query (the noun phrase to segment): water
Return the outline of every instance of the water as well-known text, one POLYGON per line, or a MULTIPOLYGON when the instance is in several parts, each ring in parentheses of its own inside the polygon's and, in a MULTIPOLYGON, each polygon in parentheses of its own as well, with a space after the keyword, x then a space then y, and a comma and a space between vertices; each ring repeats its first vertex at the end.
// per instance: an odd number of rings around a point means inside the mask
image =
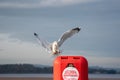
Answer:
MULTIPOLYGON (((0 74, 0 77, 43 77, 52 78, 53 76, 53 74, 0 74)), ((89 78, 120 78, 120 74, 89 74, 89 78)))
POLYGON ((43 77, 52 78, 52 74, 0 74, 0 77, 43 77))
POLYGON ((89 74, 89 78, 120 78, 120 74, 89 74))

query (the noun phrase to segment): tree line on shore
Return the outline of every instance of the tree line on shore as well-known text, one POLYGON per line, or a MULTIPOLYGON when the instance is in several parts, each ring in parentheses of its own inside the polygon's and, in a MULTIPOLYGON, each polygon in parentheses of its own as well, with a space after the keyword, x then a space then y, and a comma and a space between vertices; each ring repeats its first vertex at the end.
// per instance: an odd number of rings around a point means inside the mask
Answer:
POLYGON ((5 65, 0 65, 0 73, 52 73, 52 67, 35 67, 34 65, 30 64, 3 64, 5 65))
MULTIPOLYGON (((18 73, 22 74, 23 73, 53 73, 53 67, 51 66, 46 66, 42 67, 44 66, 40 67, 42 66, 37 66, 30 64, 1 64, 0 67, 0 74, 5 74, 16 73, 14 74, 18 73)), ((120 74, 120 71, 118 71, 114 69, 100 68, 92 68, 94 67, 90 68, 89 66, 88 72, 90 73, 94 73, 92 74, 96 73, 99 74, 97 73, 101 74, 99 73, 103 74, 101 73, 108 74, 120 74)))

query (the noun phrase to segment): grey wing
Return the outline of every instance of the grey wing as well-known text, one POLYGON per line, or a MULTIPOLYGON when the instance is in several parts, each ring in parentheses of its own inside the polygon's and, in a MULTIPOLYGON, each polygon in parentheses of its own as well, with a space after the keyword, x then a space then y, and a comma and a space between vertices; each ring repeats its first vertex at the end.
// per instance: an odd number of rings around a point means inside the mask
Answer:
POLYGON ((34 32, 34 35, 41 46, 45 48, 48 52, 51 52, 50 45, 50 43, 45 40, 41 39, 36 32, 35 34, 34 32))
POLYGON ((60 38, 58 41, 59 48, 63 43, 63 42, 72 36, 76 33, 77 33, 82 29, 78 27, 76 28, 74 28, 65 32, 60 38))

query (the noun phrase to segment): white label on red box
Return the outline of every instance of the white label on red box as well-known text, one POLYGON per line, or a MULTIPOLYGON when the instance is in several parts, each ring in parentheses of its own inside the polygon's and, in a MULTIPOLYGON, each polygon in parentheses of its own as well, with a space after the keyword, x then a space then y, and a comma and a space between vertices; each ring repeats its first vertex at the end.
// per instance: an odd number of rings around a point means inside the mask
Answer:
POLYGON ((79 76, 79 74, 78 70, 74 67, 68 67, 64 69, 62 75, 63 79, 66 80, 78 80, 79 76))

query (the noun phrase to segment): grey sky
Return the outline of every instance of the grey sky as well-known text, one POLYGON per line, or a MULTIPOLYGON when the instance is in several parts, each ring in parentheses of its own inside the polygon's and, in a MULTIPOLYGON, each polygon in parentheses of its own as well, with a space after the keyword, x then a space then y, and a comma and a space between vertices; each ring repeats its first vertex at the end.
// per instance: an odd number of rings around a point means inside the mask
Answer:
POLYGON ((36 32, 43 38, 51 42, 58 39, 64 31, 65 31, 72 28, 77 26, 81 26, 82 29, 81 29, 80 33, 74 36, 70 39, 65 42, 62 47, 63 51, 63 55, 81 55, 85 56, 89 60, 89 64, 92 65, 97 65, 111 67, 120 67, 119 59, 120 55, 120 36, 119 38, 120 30, 120 4, 119 6, 120 1, 118 0, 33 0, 1 0, 0 3, 0 56, 1 58, 0 63, 34 63, 47 64, 51 65, 52 63, 53 58, 47 53, 39 46, 34 38, 33 33, 36 32), (48 60, 51 60, 51 63, 48 62, 48 60), (44 62, 41 61, 44 60, 44 62))

